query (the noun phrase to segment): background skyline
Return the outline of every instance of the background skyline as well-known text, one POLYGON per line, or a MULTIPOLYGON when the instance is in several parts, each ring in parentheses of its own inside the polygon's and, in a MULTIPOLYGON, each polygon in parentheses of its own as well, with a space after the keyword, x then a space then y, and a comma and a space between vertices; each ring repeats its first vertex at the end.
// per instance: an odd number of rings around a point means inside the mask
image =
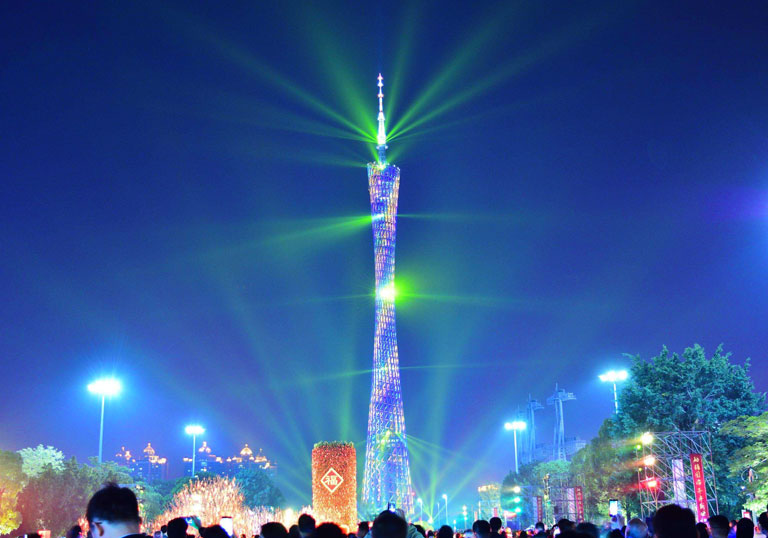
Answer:
MULTIPOLYGON (((383 72, 392 161, 401 168, 397 255, 398 331, 406 424, 415 488, 470 504, 471 489, 513 467, 510 437, 501 427, 530 394, 543 402, 558 382, 579 399, 565 404, 566 434, 590 438, 612 411, 612 391, 596 377, 606 369, 627 366, 623 353, 653 356, 666 344, 673 352, 698 342, 710 352, 721 342, 738 363, 751 356, 757 390, 767 388, 768 169, 767 159, 768 13, 757 4, 559 3, 543 6, 498 2, 472 8, 453 2, 389 3, 383 6, 239 5, 220 10, 193 1, 160 8, 151 3, 90 6, 16 3, 0 6, 0 81, 3 181, 0 187, 0 239, 6 263, 0 265, 0 372, 6 394, 0 407, 0 448, 14 450, 43 442, 81 459, 97 453, 99 405, 84 388, 93 378, 110 373, 122 378, 126 391, 106 408, 105 456, 131 441, 139 451, 147 441, 173 462, 190 452, 184 424, 200 421, 214 450, 228 455, 248 443, 279 463, 278 484, 292 503, 309 499, 309 451, 317 440, 354 440, 363 459, 373 341, 373 257, 365 167, 375 145, 376 75, 383 72)), ((539 413, 538 439, 551 440, 552 408, 539 413)))

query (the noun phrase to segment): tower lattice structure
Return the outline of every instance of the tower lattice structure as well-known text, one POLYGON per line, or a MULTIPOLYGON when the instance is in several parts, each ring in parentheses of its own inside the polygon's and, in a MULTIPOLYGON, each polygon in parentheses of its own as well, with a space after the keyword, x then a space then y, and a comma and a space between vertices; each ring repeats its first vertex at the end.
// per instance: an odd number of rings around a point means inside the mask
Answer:
POLYGON ((547 404, 555 406, 555 423, 553 449, 553 458, 556 460, 565 460, 566 458, 563 405, 563 402, 577 399, 572 392, 567 392, 556 384, 555 393, 547 399, 547 404))
POLYGON ((378 162, 367 164, 375 257, 375 328, 373 362, 373 374, 366 445, 366 457, 363 483, 362 502, 365 507, 375 512, 385 508, 390 504, 404 509, 407 514, 413 511, 413 502, 400 378, 395 315, 395 256, 396 220, 400 174, 399 167, 386 162, 386 138, 383 109, 382 78, 380 74, 378 78, 379 94, 378 134, 377 138, 378 162))

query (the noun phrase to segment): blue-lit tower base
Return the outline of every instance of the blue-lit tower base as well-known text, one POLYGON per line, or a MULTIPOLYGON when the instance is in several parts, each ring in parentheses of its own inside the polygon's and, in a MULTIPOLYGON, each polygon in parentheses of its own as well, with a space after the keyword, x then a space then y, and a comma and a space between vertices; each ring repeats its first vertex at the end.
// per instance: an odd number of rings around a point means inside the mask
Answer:
MULTIPOLYGON (((407 514, 412 513, 413 503, 400 378, 395 315, 395 256, 396 220, 400 174, 399 168, 386 162, 385 149, 384 119, 381 102, 383 95, 379 90, 379 162, 368 164, 368 174, 375 256, 375 329, 373 363, 373 375, 366 447, 366 457, 363 483, 362 504, 367 509, 376 512, 386 508, 389 503, 403 509, 407 514)), ((382 84, 380 75, 379 80, 380 89, 382 84)))

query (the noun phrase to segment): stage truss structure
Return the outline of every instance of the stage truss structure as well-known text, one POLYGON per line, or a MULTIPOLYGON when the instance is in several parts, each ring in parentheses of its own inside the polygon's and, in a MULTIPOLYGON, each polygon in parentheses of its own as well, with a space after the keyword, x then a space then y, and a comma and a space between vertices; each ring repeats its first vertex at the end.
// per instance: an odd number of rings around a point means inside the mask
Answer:
POLYGON ((689 508, 696 513, 697 509, 691 460, 691 454, 700 454, 702 458, 703 475, 705 482, 708 509, 711 515, 718 514, 719 510, 716 487, 716 481, 711 450, 711 433, 706 431, 649 432, 643 435, 643 441, 637 448, 640 463, 637 473, 641 512, 642 517, 652 517, 660 507, 669 504, 676 504, 689 508))

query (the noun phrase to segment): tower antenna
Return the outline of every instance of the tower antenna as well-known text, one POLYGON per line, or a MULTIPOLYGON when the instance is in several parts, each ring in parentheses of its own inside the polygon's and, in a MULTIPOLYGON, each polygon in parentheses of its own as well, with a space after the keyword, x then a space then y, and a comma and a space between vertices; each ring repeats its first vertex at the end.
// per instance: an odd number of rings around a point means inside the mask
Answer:
POLYGON ((379 108, 377 120, 378 120, 377 147, 379 160, 379 164, 386 164, 386 150, 388 147, 386 144, 385 118, 383 108, 383 99, 384 95, 382 91, 383 87, 383 78, 380 72, 378 78, 378 86, 379 90, 377 95, 379 103, 379 108))

